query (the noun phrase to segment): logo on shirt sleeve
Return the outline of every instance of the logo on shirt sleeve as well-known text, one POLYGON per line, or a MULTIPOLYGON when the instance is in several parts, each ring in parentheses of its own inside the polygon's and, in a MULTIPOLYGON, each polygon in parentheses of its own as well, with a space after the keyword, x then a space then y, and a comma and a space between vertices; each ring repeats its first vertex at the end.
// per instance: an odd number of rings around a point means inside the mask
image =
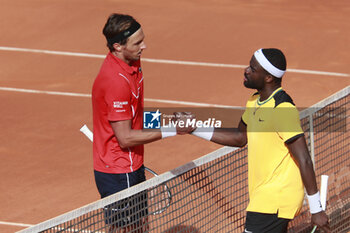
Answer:
POLYGON ((146 129, 159 129, 161 126, 161 121, 160 116, 163 115, 159 112, 159 108, 158 110, 154 112, 155 111, 145 111, 144 113, 144 117, 143 128, 146 129))
POLYGON ((124 108, 124 105, 128 105, 128 101, 114 101, 113 103, 113 107, 116 108, 124 108))
POLYGON ((125 112, 126 110, 125 106, 126 107, 129 104, 128 101, 113 101, 113 108, 114 108, 116 112, 125 112))

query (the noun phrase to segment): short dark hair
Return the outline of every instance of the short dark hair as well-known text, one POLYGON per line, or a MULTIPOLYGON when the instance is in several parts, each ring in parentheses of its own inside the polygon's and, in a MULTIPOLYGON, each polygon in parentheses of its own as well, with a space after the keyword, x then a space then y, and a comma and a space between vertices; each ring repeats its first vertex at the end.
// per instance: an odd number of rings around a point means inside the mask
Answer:
MULTIPOLYGON (((132 23, 137 22, 132 16, 122 14, 114 13, 109 16, 109 17, 103 29, 103 33, 106 38, 107 42, 107 46, 112 53, 115 50, 113 46, 113 44, 112 44, 107 41, 115 37, 116 35, 130 27, 132 23)), ((129 38, 127 38, 117 43, 121 45, 125 45, 128 39, 129 38)))
POLYGON ((281 70, 285 71, 287 66, 286 60, 285 56, 281 50, 274 48, 264 48, 266 49, 262 49, 262 51, 264 55, 272 65, 281 70))

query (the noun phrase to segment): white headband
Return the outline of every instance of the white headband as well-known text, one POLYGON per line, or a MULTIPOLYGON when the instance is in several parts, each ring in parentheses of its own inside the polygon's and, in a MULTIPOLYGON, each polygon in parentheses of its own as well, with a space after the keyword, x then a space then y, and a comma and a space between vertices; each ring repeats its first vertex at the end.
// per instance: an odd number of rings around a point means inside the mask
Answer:
POLYGON ((284 74, 286 72, 277 68, 269 62, 267 58, 264 55, 261 48, 254 53, 254 55, 259 64, 268 72, 274 76, 281 79, 284 74))

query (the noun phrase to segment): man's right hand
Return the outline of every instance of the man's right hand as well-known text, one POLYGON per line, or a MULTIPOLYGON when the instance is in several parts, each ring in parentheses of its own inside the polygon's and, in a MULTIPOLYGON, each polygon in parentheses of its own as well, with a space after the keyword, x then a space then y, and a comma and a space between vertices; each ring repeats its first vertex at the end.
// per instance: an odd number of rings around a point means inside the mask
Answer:
POLYGON ((331 232, 329 224, 329 220, 328 217, 324 211, 321 211, 321 212, 314 214, 312 214, 311 221, 313 225, 317 225, 317 227, 318 227, 326 232, 331 232))
MULTIPOLYGON (((185 123, 185 125, 188 120, 196 119, 195 118, 194 114, 193 114, 189 112, 174 112, 174 114, 175 118, 172 120, 177 121, 181 121, 185 123)), ((191 127, 191 126, 186 127, 186 124, 185 127, 179 127, 179 125, 178 124, 176 128, 177 130, 177 134, 183 135, 184 134, 188 134, 195 130, 195 127, 191 127)))

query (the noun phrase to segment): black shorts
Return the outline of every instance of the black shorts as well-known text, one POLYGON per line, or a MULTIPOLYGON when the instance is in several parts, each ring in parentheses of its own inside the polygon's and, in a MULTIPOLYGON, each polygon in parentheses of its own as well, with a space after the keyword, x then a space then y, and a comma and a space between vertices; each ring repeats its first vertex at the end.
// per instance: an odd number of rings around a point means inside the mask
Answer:
MULTIPOLYGON (((143 216, 147 216, 147 190, 104 207, 104 212, 105 220, 106 224, 107 224, 119 227, 123 227, 130 224, 136 224, 143 216)), ((96 184, 101 197, 102 198, 106 197, 140 183, 146 180, 144 167, 143 166, 136 171, 129 173, 117 174, 101 173, 103 172, 94 171, 96 184)))
POLYGON ((278 218, 278 214, 269 214, 253 212, 247 212, 245 228, 245 233, 249 232, 256 233, 286 233, 290 219, 278 218))

